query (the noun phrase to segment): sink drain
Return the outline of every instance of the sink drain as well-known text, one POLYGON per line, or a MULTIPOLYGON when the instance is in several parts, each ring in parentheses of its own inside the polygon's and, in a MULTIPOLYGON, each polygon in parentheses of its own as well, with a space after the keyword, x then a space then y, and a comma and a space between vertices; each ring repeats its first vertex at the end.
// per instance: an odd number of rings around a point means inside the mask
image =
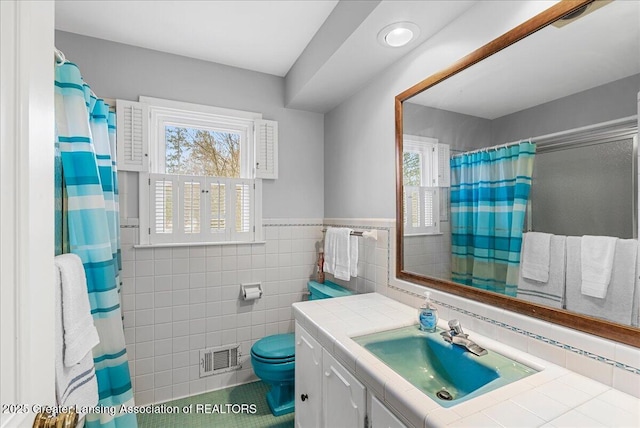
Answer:
POLYGON ((438 391, 436 394, 437 397, 442 400, 449 401, 453 399, 453 397, 449 392, 445 390, 440 390, 442 391, 438 391))

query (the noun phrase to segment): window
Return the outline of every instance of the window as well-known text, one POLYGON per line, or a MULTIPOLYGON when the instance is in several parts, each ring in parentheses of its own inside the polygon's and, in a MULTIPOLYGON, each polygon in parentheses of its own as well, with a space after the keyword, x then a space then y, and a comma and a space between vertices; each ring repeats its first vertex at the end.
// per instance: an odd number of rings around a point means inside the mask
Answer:
POLYGON ((434 234, 440 233, 440 221, 444 215, 446 219, 446 210, 440 210, 441 198, 449 193, 445 191, 441 191, 441 187, 449 187, 449 145, 439 144, 437 139, 415 136, 405 135, 403 139, 403 197, 404 231, 405 235, 434 234))
POLYGON ((142 97, 139 103, 118 100, 118 152, 123 154, 123 159, 118 159, 120 169, 140 171, 140 244, 148 244, 210 242, 250 242, 261 238, 261 178, 277 178, 277 122, 262 120, 260 114, 243 112, 142 97))

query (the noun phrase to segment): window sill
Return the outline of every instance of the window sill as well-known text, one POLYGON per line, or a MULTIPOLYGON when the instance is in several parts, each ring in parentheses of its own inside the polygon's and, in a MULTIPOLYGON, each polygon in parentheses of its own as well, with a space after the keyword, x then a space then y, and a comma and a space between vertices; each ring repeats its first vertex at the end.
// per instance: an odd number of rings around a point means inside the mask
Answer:
POLYGON ((242 245, 247 245, 260 244, 258 245, 266 244, 266 241, 225 241, 221 242, 194 242, 172 243, 143 244, 136 244, 132 247, 137 249, 142 248, 159 248, 182 247, 189 247, 212 246, 242 245))

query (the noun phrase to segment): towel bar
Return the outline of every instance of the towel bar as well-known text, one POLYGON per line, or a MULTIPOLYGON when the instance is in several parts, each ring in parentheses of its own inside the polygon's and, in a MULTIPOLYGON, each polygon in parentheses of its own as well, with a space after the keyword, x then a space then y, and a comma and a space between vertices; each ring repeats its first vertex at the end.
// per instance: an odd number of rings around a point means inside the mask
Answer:
MULTIPOLYGON (((353 236, 370 237, 374 239, 375 240, 377 240, 377 229, 374 229, 370 231, 351 231, 350 235, 353 236)), ((325 233, 327 229, 323 227, 322 232, 325 233)))

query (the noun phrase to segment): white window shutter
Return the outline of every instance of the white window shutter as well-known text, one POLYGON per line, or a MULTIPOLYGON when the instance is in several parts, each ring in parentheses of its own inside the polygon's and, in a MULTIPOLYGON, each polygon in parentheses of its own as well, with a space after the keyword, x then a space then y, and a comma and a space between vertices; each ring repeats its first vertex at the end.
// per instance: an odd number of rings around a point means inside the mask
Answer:
POLYGON ((405 234, 412 234, 419 233, 421 220, 420 187, 418 186, 404 186, 403 208, 404 214, 404 230, 405 234))
POLYGON ((179 235, 178 224, 179 204, 179 176, 162 174, 149 174, 149 225, 150 243, 155 243, 176 242, 176 236, 179 235))
POLYGON ((256 160, 256 173, 254 177, 264 179, 278 179, 278 122, 269 120, 255 120, 256 160))
POLYGON ((421 153, 423 158, 422 163, 422 186, 436 186, 438 177, 437 172, 437 143, 432 143, 424 142, 420 144, 423 146, 421 153))
POLYGON ((228 225, 229 213, 227 193, 229 192, 229 183, 227 179, 217 178, 210 178, 206 180, 208 192, 207 196, 208 200, 206 205, 207 209, 208 227, 208 240, 213 241, 224 241, 230 239, 230 233, 228 225))
POLYGON ((448 222, 449 220, 450 193, 449 188, 440 188, 440 222, 448 222))
POLYGON ((403 212, 404 210, 404 234, 408 235, 417 234, 436 234, 440 232, 439 224, 440 216, 439 212, 440 198, 439 188, 426 186, 405 186, 404 191, 403 212))
POLYGON ((254 193, 254 187, 253 180, 245 179, 234 179, 232 182, 232 196, 233 200, 232 205, 234 209, 234 221, 231 225, 231 232, 232 240, 237 241, 250 241, 253 239, 254 225, 253 207, 254 193))
POLYGON ((438 143, 437 146, 437 161, 438 181, 437 186, 442 187, 450 187, 450 146, 446 144, 442 144, 438 143))
POLYGON ((179 185, 179 192, 178 219, 180 227, 178 234, 184 242, 203 242, 204 232, 206 225, 206 210, 205 206, 206 202, 207 188, 205 182, 205 177, 180 175, 178 179, 179 185))
POLYGON ((149 159, 148 155, 149 151, 148 130, 148 109, 147 104, 117 99, 116 104, 117 128, 117 154, 118 170, 127 171, 137 171, 145 172, 149 170, 149 159))

